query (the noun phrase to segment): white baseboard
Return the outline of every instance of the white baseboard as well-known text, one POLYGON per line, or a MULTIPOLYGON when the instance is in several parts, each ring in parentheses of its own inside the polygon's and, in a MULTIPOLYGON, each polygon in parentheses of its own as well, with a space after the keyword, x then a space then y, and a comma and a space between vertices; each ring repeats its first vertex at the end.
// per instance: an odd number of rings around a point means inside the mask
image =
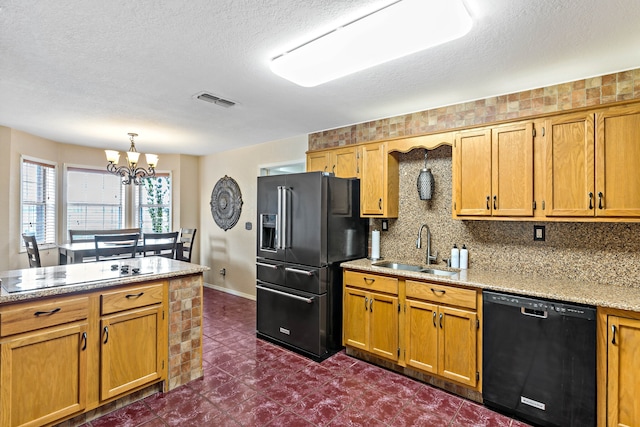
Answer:
POLYGON ((231 289, 225 288, 211 284, 207 283, 204 283, 204 287, 205 287, 217 290, 226 293, 230 294, 244 298, 255 301, 256 300, 256 296, 236 291, 231 289))

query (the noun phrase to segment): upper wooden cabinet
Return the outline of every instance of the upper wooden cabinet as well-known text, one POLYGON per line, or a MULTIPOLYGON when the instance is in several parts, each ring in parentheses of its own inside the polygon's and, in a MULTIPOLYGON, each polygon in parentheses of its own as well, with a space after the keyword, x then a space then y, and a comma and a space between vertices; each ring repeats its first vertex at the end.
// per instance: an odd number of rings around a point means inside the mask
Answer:
POLYGON ((640 106, 614 107, 592 113, 570 114, 547 119, 546 160, 546 203, 545 214, 550 217, 640 217, 640 126, 640 106))
POLYGON ((383 142, 368 144, 361 146, 361 166, 360 175, 361 183, 360 187, 361 195, 361 216, 369 217, 394 218, 398 216, 399 173, 397 156, 387 152, 387 144, 383 142))
POLYGON ((351 178, 359 177, 359 146, 352 145, 335 149, 311 152, 307 153, 307 172, 318 171, 334 173, 336 177, 351 178))
POLYGON ((534 188, 533 161, 533 122, 529 121, 515 124, 462 132, 457 135, 454 146, 454 212, 459 216, 533 216, 533 192, 534 188))

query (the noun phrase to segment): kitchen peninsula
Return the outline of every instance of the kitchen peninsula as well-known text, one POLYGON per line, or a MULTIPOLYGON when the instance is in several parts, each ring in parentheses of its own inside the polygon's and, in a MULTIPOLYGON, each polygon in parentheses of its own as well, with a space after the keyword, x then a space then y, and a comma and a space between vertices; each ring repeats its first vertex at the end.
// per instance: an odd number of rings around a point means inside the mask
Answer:
POLYGON ((80 421, 89 420, 158 391, 168 391, 202 376, 202 299, 203 273, 207 267, 160 257, 149 257, 0 272, 1 283, 0 304, 0 425, 49 425, 76 416, 80 421))

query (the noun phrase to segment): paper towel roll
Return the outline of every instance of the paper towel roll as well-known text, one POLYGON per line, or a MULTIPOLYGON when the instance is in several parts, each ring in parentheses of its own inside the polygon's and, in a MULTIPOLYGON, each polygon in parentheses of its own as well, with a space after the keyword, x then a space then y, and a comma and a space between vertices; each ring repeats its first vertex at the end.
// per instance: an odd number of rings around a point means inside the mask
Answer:
POLYGON ((371 258, 374 259, 379 259, 380 257, 380 231, 378 230, 373 230, 372 232, 371 247, 371 258))

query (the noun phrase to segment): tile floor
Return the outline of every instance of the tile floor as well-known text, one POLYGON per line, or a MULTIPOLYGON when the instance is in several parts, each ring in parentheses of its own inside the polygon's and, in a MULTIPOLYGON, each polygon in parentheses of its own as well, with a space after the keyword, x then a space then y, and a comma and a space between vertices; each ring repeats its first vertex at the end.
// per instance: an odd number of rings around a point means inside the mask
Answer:
POLYGON ((321 363, 317 363, 255 337, 255 302, 205 287, 204 294, 204 350, 203 357, 204 377, 165 394, 157 394, 87 423, 85 427, 232 426, 447 426, 456 427, 485 426, 526 427, 522 423, 491 411, 477 404, 403 376, 350 357, 341 352, 321 363))

